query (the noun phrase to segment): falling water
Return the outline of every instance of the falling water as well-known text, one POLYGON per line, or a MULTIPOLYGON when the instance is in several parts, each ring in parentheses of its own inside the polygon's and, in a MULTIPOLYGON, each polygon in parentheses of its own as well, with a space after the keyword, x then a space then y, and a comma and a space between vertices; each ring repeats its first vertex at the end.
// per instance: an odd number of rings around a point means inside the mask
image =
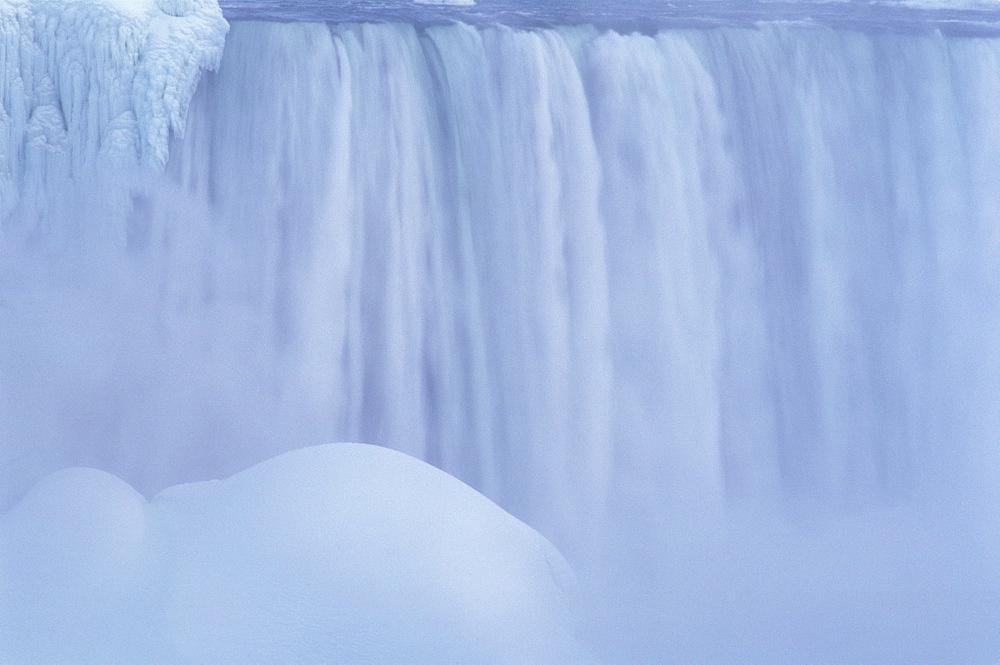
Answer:
POLYGON ((457 475, 548 535, 586 572, 640 598, 649 652, 714 660, 924 656, 1000 654, 986 617, 1000 605, 995 567, 945 566, 942 535, 910 537, 925 511, 966 515, 952 542, 960 550, 973 532, 993 542, 1000 423, 1000 121, 1000 41, 935 32, 768 22, 746 27, 678 27, 630 34, 596 28, 235 21, 218 72, 203 76, 164 170, 105 165, 88 175, 42 150, 27 167, 0 238, 0 503, 7 507, 44 473, 67 466, 90 465, 118 474, 147 494, 174 483, 225 476, 284 450, 333 441, 365 441, 404 450, 457 475), (949 572, 938 595, 919 596, 933 617, 903 609, 911 599, 889 580, 872 629, 844 629, 869 596, 836 589, 862 587, 870 560, 876 570, 949 572), (854 645, 828 644, 799 625, 815 618, 856 636, 854 645), (734 593, 789 632, 771 631, 722 597, 734 593), (916 542, 930 552, 909 569, 885 552, 916 542), (813 586, 833 610, 809 609, 793 591, 813 586), (821 542, 847 551, 828 564, 803 564, 825 556, 821 542), (745 628, 753 636, 740 646, 722 644, 745 628), (702 562, 666 570, 696 552, 702 562), (713 580, 680 579, 693 569, 713 580), (886 535, 882 520, 907 535, 886 535))

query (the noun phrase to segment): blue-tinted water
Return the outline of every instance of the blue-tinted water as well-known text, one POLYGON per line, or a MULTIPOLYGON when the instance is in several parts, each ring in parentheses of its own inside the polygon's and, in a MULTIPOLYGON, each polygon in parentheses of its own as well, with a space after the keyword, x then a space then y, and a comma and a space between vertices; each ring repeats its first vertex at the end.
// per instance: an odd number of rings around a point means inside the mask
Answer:
POLYGON ((348 3, 323 0, 222 0, 220 3, 228 19, 259 19, 289 21, 339 21, 405 22, 427 25, 461 22, 479 26, 500 24, 518 27, 591 24, 626 32, 649 32, 664 28, 676 27, 749 26, 765 21, 800 22, 872 30, 929 32, 939 30, 946 34, 1000 35, 1000 9, 924 7, 882 2, 773 2, 701 0, 676 1, 668 0, 599 0, 583 2, 579 0, 481 0, 472 6, 418 4, 407 0, 354 0, 348 3))

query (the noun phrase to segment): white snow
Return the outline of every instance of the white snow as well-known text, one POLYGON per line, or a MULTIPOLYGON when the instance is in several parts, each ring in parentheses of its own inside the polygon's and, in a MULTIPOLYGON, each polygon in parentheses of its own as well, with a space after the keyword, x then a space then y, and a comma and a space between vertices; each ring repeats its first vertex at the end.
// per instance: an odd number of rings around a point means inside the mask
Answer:
POLYGON ((360 444, 335 444, 292 451, 225 480, 174 486, 148 502, 127 484, 102 470, 72 469, 51 474, 0 520, 0 662, 147 662, 170 663, 333 662, 587 662, 576 640, 571 602, 574 580, 563 558, 544 538, 453 477, 402 453, 360 444))
POLYGON ((413 0, 414 4, 435 5, 458 6, 473 6, 476 4, 474 0, 413 0))
POLYGON ((187 108, 202 71, 218 67, 228 26, 215 0, 0 0, 0 214, 14 208, 19 193, 41 185, 57 174, 78 174, 98 157, 135 160, 160 168, 166 163, 170 134, 183 132, 187 108))

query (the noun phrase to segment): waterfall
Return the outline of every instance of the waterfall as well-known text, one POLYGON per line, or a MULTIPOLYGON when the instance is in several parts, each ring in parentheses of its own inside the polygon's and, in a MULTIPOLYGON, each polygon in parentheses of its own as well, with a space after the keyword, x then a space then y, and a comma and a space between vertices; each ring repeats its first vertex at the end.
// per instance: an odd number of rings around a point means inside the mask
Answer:
POLYGON ((1000 41, 931 31, 860 30, 794 23, 623 33, 587 27, 516 28, 497 26, 233 21, 218 71, 202 75, 183 126, 174 127, 165 169, 114 163, 95 175, 42 172, 39 163, 81 155, 94 141, 26 158, 3 192, 34 190, 43 210, 5 195, 0 254, 0 503, 7 507, 44 473, 70 465, 101 467, 149 494, 171 484, 224 476, 285 450, 334 441, 365 441, 411 453, 462 479, 547 535, 577 562, 599 557, 619 539, 642 541, 630 556, 657 551, 639 535, 690 514, 731 515, 743 510, 840 515, 895 506, 957 504, 977 519, 995 508, 1000 422, 1000 121, 1000 41))

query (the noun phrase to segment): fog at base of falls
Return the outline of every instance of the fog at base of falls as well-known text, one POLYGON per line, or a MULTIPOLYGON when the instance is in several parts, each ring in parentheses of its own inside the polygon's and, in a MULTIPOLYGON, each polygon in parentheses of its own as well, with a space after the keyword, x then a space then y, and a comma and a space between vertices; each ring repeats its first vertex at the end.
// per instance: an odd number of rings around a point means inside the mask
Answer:
POLYGON ((0 244, 0 439, 0 502, 6 508, 48 471, 83 464, 118 474, 148 496, 171 484, 225 476, 292 447, 350 440, 389 446, 423 458, 469 483, 554 540, 590 584, 598 652, 615 659, 739 661, 985 660, 1000 653, 988 622, 1000 603, 995 557, 1000 369, 997 364, 1000 125, 1000 48, 995 41, 784 26, 624 35, 581 29, 523 31, 449 26, 277 24, 234 23, 219 73, 203 78, 163 176, 147 173, 51 189, 7 218, 0 244))

